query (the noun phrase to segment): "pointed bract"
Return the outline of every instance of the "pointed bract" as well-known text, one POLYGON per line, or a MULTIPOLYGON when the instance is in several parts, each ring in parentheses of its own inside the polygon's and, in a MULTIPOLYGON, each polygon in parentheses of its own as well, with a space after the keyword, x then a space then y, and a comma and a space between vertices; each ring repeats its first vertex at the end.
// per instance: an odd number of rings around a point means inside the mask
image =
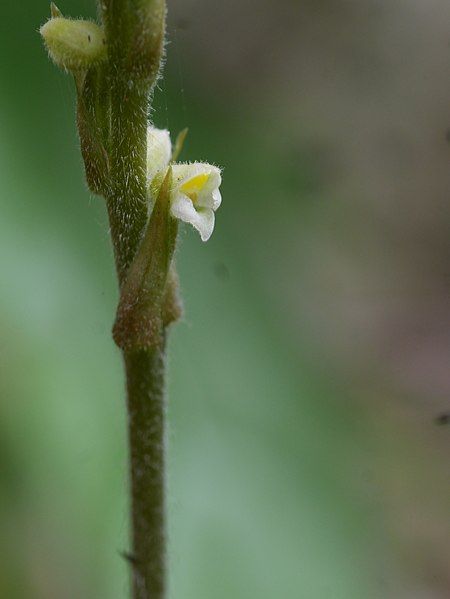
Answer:
POLYGON ((55 18, 58 17, 63 17, 62 13, 56 5, 55 3, 51 2, 50 7, 51 17, 55 18))
MULTIPOLYGON (((169 168, 161 186, 155 205, 140 246, 133 262, 130 267, 122 289, 113 332, 113 337, 117 345, 123 349, 134 350, 154 347, 161 343, 164 325, 175 319, 175 307, 172 314, 167 313, 166 288, 177 235, 177 223, 170 215, 170 192, 172 181, 172 172, 169 168)), ((173 288, 172 293, 177 292, 173 288)))

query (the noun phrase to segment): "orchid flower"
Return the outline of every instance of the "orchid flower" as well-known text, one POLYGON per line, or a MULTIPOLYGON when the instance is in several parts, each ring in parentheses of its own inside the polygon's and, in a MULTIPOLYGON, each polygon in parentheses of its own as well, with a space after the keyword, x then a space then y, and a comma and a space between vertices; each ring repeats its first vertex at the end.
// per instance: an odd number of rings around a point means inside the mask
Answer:
MULTIPOLYGON (((215 212, 221 204, 221 194, 219 190, 221 182, 221 172, 218 167, 205 163, 196 162, 194 163, 176 163, 172 165, 173 185, 170 194, 170 211, 172 216, 190 224, 199 232, 202 241, 207 241, 213 233, 215 221, 215 212)), ((172 154, 172 149, 169 132, 165 130, 160 130, 150 126, 148 130, 147 169, 147 177, 151 196, 159 187, 166 170, 169 165, 172 154)))

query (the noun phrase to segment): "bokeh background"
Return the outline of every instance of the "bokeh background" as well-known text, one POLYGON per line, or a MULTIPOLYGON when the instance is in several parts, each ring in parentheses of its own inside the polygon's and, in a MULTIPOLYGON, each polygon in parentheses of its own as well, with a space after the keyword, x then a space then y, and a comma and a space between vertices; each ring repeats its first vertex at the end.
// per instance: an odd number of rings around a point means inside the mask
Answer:
MULTIPOLYGON (((193 230, 183 229, 177 257, 186 307, 185 320, 173 329, 170 344, 170 460, 171 598, 176 599, 441 599, 450 598, 450 427, 435 420, 450 408, 449 198, 450 186, 450 5, 444 0, 170 0, 166 75, 155 95, 154 123, 174 131, 190 126, 184 159, 204 159, 224 166, 223 200, 213 238, 204 246, 193 230)), ((47 0, 6 1, 2 7, 0 50, 0 596, 9 599, 121 599, 128 596, 127 565, 119 553, 127 548, 126 429, 120 356, 109 337, 117 296, 104 204, 86 191, 74 122, 73 82, 48 62, 36 30, 49 14, 47 0)), ((66 0, 59 8, 73 16, 95 16, 92 0, 66 0)))

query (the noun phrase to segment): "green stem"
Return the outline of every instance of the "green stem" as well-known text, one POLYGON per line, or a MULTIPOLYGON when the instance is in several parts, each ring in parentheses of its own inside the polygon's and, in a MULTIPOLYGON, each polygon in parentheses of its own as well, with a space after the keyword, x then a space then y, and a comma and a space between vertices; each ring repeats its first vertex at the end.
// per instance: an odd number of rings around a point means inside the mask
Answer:
POLYGON ((110 169, 110 188, 107 194, 107 202, 119 281, 121 286, 138 247, 148 218, 146 182, 146 134, 148 122, 150 96, 160 67, 165 29, 165 0, 104 0, 100 3, 108 48, 111 109, 110 169))
POLYGON ((146 142, 148 99, 147 87, 132 81, 128 82, 118 75, 111 80, 111 132, 110 155, 110 187, 107 199, 108 210, 118 275, 120 286, 123 282, 128 269, 136 253, 148 218, 147 209, 146 174, 146 142))
POLYGON ((176 293, 176 277, 169 275, 177 232, 177 224, 169 215, 172 172, 169 168, 149 220, 147 190, 147 131, 150 97, 160 69, 164 49, 166 0, 97 0, 104 30, 92 23, 63 19, 59 10, 51 4, 52 19, 40 29, 54 62, 74 73, 78 95, 77 123, 88 184, 93 193, 105 196, 121 296, 113 336, 123 353, 126 373, 129 423, 131 505, 133 550, 129 557, 133 567, 133 599, 166 599, 165 478, 165 326, 175 320, 181 309, 176 293), (85 51, 95 32, 97 45, 91 44, 97 51, 89 53, 85 51))
MULTIPOLYGON (((119 284, 122 292, 141 243, 148 220, 148 207, 146 172, 147 162, 147 131, 150 96, 160 67, 165 29, 165 0, 103 0, 100 4, 108 48, 110 101, 109 182, 106 197, 119 284)), ((122 346, 126 373, 129 434, 132 538, 133 599, 166 599, 165 474, 165 334, 156 346, 138 349, 133 344, 133 330, 126 330, 126 338, 122 346)), ((148 324, 145 313, 141 319, 134 323, 138 329, 145 329, 148 324)), ((132 297, 132 304, 138 301, 139 297, 132 297)))
MULTIPOLYGON (((126 370, 130 460, 133 599, 165 599, 165 575, 166 565, 164 495, 164 433, 165 429, 164 408, 165 351, 162 345, 155 349, 127 350, 123 352, 126 370)), ((116 75, 111 85, 111 135, 110 158, 111 185, 107 200, 110 224, 120 288, 123 288, 131 264, 134 260, 148 220, 146 190, 147 87, 135 83, 131 85, 116 75)))
POLYGON ((131 560, 133 571, 133 599, 164 599, 166 595, 166 543, 165 520, 165 388, 165 352, 164 344, 156 349, 124 352, 127 381, 132 509, 133 549, 131 560))

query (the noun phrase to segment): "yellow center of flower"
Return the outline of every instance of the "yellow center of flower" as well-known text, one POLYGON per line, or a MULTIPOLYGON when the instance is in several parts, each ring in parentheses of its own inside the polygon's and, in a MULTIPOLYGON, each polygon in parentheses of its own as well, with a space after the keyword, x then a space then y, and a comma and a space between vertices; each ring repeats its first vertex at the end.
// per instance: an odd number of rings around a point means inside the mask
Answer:
POLYGON ((209 178, 209 173, 204 173, 195 176, 189 179, 180 187, 180 191, 190 198, 194 205, 197 202, 199 194, 206 184, 209 178))

